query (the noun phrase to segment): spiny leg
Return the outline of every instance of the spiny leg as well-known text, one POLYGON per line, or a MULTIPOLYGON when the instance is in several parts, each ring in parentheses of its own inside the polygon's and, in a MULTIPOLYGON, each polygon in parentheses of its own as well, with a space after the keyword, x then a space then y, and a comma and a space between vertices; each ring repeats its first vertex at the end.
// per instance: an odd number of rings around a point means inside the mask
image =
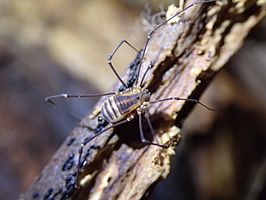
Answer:
POLYGON ((107 63, 108 61, 108 65, 109 65, 113 72, 119 80, 124 86, 126 88, 128 88, 127 84, 124 82, 115 69, 112 63, 112 59, 115 54, 117 51, 122 45, 123 44, 125 43, 126 44, 130 47, 137 52, 139 52, 139 50, 138 50, 132 45, 127 41, 126 40, 122 40, 117 46, 112 53, 108 58, 107 63))
POLYGON ((139 81, 139 77, 141 68, 144 58, 147 48, 149 42, 153 34, 160 28, 168 22, 177 16, 178 16, 186 11, 190 8, 198 4, 201 4, 213 2, 218 1, 216 0, 202 0, 200 1, 199 1, 192 3, 186 7, 182 10, 178 12, 174 15, 172 16, 164 22, 160 24, 148 34, 147 39, 145 43, 142 55, 140 62, 140 65, 137 72, 137 78, 135 84, 135 86, 137 86, 139 81))
POLYGON ((79 154, 77 166, 77 175, 75 185, 76 188, 80 187, 78 185, 79 176, 82 165, 82 161, 81 160, 83 152, 84 146, 85 146, 91 141, 95 138, 102 134, 106 131, 117 126, 125 123, 131 121, 134 117, 133 115, 131 116, 126 119, 111 125, 108 127, 107 127, 94 135, 90 138, 86 138, 81 145, 78 152, 79 154))
POLYGON ((175 97, 167 97, 169 98, 160 99, 148 102, 151 103, 152 103, 152 104, 166 101, 173 100, 177 100, 175 101, 181 100, 186 101, 193 102, 202 106, 208 109, 208 110, 215 111, 215 109, 213 109, 202 103, 198 100, 196 99, 185 98, 175 97))
POLYGON ((152 145, 158 146, 164 148, 168 148, 169 146, 162 145, 157 143, 154 143, 146 139, 144 135, 142 123, 142 113, 140 112, 138 112, 139 122, 139 128, 141 140, 142 143, 152 145))

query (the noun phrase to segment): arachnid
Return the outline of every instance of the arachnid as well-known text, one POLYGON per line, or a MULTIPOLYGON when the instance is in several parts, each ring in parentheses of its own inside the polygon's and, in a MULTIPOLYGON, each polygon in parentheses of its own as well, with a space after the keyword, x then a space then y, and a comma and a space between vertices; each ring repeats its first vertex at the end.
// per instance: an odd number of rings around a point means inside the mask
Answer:
POLYGON ((95 138, 102 134, 107 130, 128 122, 132 120, 137 116, 138 118, 140 137, 142 143, 151 145, 155 145, 163 148, 167 148, 169 146, 162 145, 157 142, 150 141, 145 138, 143 129, 142 120, 143 116, 145 117, 152 134, 155 134, 149 115, 149 106, 156 103, 165 101, 178 100, 190 101, 201 105, 209 109, 209 108, 197 100, 177 97, 169 97, 155 100, 151 101, 151 93, 148 89, 144 87, 144 82, 149 70, 152 68, 153 64, 151 62, 150 65, 144 73, 142 77, 140 77, 140 72, 143 61, 149 42, 153 35, 157 30, 175 17, 180 15, 190 8, 197 4, 207 3, 209 2, 213 2, 216 0, 208 0, 204 1, 199 1, 189 5, 159 25, 154 29, 150 32, 145 43, 143 50, 139 51, 132 45, 126 40, 122 40, 114 50, 108 59, 108 63, 113 72, 119 80, 125 89, 125 90, 118 92, 113 92, 101 94, 89 95, 79 95, 61 94, 47 97, 45 100, 50 103, 62 109, 62 108, 55 104, 53 100, 59 98, 83 98, 99 96, 108 96, 101 106, 100 118, 109 124, 104 128, 91 137, 85 140, 81 145, 79 151, 79 155, 77 167, 77 173, 79 174, 80 169, 82 166, 81 158, 83 153, 83 149, 85 145, 86 145, 95 138), (140 54, 140 62, 137 69, 136 75, 136 79, 132 86, 129 86, 124 82, 115 69, 112 63, 112 59, 117 51, 123 44, 126 44, 140 54))

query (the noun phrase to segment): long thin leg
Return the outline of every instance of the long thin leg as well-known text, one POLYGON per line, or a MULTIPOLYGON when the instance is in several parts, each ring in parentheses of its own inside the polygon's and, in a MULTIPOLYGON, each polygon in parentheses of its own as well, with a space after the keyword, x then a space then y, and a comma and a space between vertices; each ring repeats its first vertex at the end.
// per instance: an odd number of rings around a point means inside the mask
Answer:
POLYGON ((146 108, 145 113, 145 117, 147 121, 148 125, 150 129, 154 139, 155 139, 156 143, 159 143, 159 141, 158 141, 156 136, 155 131, 150 120, 150 114, 148 110, 146 108))
POLYGON ((143 75, 143 76, 140 83, 140 87, 143 87, 143 83, 148 72, 153 66, 153 65, 152 61, 149 66, 147 68, 144 74, 143 75))
POLYGON ((98 97, 112 95, 117 94, 114 92, 109 92, 111 93, 94 94, 86 94, 76 95, 68 94, 64 93, 56 95, 46 97, 45 100, 45 101, 50 102, 53 100, 51 99, 64 98, 82 98, 86 97, 84 98, 93 97, 98 97))
POLYGON ((147 121, 149 127, 153 135, 154 136, 155 136, 155 132, 151 122, 150 119, 150 115, 147 109, 145 112, 145 117, 147 121))
POLYGON ((169 97, 169 98, 154 100, 155 101, 151 101, 148 103, 152 103, 152 104, 166 101, 173 100, 178 100, 176 101, 181 100, 193 102, 202 106, 208 109, 208 110, 215 111, 215 109, 213 109, 200 102, 199 100, 186 98, 174 97, 169 97))
POLYGON ((112 53, 108 58, 108 60, 107 60, 109 65, 111 68, 113 72, 124 86, 127 88, 128 88, 127 84, 125 84, 125 83, 119 75, 115 69, 112 63, 112 59, 115 54, 117 51, 122 45, 123 44, 125 43, 126 44, 130 47, 137 52, 139 52, 136 48, 127 41, 126 40, 122 40, 117 46, 112 53))
POLYGON ((133 115, 131 116, 130 117, 126 119, 111 125, 108 127, 107 127, 91 137, 92 138, 86 138, 81 145, 78 152, 79 152, 79 154, 77 166, 77 175, 76 180, 75 187, 78 188, 78 182, 80 171, 82 166, 82 162, 81 160, 83 152, 84 146, 85 146, 91 141, 95 138, 99 136, 105 132, 106 131, 117 126, 125 123, 131 121, 134 117, 133 115))
POLYGON ((67 98, 83 98, 96 97, 107 96, 117 94, 113 92, 109 92, 111 93, 95 94, 88 94, 76 95, 68 94, 64 93, 56 95, 46 97, 45 100, 47 102, 53 105, 60 110, 64 111, 65 112, 78 119, 79 120, 81 120, 81 117, 78 116, 72 112, 65 108, 57 104, 53 101, 54 99, 67 98))
POLYGON ((152 35, 161 27, 171 20, 175 17, 183 13, 190 8, 198 4, 201 4, 213 2, 218 1, 216 0, 201 0, 203 1, 198 1, 189 5, 182 10, 177 13, 176 14, 172 16, 164 22, 159 25, 153 30, 151 31, 147 37, 146 43, 145 43, 141 59, 139 68, 138 69, 137 74, 137 78, 135 84, 137 87, 139 80, 140 71, 143 61, 146 51, 147 47, 152 35))
POLYGON ((139 128, 141 140, 142 143, 152 145, 158 146, 163 148, 167 148, 170 146, 166 146, 156 143, 154 143, 146 139, 144 135, 142 124, 142 113, 140 112, 138 112, 139 120, 139 128))

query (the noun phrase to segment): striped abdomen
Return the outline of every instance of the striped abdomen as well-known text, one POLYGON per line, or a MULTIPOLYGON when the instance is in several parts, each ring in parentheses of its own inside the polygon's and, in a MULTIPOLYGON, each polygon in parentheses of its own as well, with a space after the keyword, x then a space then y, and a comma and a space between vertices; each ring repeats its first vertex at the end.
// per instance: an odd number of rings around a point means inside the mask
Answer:
POLYGON ((101 114, 103 118, 104 119, 108 122, 110 123, 114 123, 119 121, 126 117, 126 115, 141 105, 141 102, 138 97, 138 94, 119 94, 111 97, 104 101, 104 102, 101 109, 101 114))

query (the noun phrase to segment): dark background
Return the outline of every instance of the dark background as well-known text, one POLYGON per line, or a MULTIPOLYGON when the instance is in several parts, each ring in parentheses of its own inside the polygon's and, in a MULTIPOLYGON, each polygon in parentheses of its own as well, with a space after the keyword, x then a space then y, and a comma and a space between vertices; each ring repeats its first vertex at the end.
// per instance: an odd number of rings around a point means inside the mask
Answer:
MULTIPOLYGON (((107 56, 123 38, 134 44, 137 48, 141 48, 145 39, 142 24, 147 28, 147 21, 141 20, 140 13, 144 8, 144 1, 116 0, 105 1, 101 0, 56 1, 50 0, 41 0, 37 2, 33 0, 15 1, 1 0, 0 5, 0 198, 11 199, 17 199, 19 194, 27 189, 77 122, 75 119, 47 104, 43 99, 47 96, 64 92, 77 94, 82 93, 99 93, 108 90, 116 79, 108 67, 106 60, 107 56)), ((186 121, 182 132, 183 140, 177 149, 169 178, 159 183, 151 195, 151 199, 265 199, 266 191, 266 158, 265 154, 266 146, 266 94, 265 90, 266 82, 266 26, 265 22, 254 29, 245 42, 243 47, 217 76, 200 100, 206 104, 216 108, 217 112, 211 112, 197 105, 186 121)), ((89 99, 77 100, 72 99, 60 101, 60 105, 64 105, 80 116, 84 115, 91 110, 97 99, 89 99)), ((134 53, 130 48, 122 47, 115 57, 114 62, 117 69, 121 73, 126 69, 128 64, 134 57, 134 53)), ((158 12, 163 6, 157 1, 152 1, 152 8, 158 12)))

